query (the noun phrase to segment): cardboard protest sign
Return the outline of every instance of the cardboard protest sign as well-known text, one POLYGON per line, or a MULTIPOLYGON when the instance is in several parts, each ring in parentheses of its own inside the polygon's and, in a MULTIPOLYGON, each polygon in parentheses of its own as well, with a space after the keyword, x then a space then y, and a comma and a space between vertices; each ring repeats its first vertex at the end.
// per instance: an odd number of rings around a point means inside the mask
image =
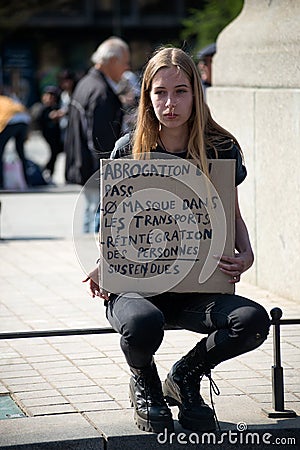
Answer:
POLYGON ((137 292, 145 294, 155 294, 168 291, 175 292, 215 292, 230 293, 234 292, 234 285, 228 283, 228 277, 217 268, 218 256, 225 254, 231 257, 234 253, 234 217, 235 189, 234 184, 235 160, 209 160, 210 180, 190 161, 179 158, 163 159, 135 160, 131 159, 101 160, 100 175, 100 203, 101 207, 100 232, 100 283, 103 288, 112 293, 137 292))

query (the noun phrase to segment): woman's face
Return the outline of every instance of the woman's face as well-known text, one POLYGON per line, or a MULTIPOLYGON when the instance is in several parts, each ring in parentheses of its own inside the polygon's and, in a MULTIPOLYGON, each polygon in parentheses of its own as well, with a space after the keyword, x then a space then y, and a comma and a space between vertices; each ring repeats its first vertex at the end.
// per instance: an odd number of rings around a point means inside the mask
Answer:
POLYGON ((153 78, 150 94, 150 98, 157 118, 160 123, 167 128, 175 128, 180 127, 188 121, 191 115, 193 106, 193 95, 191 83, 184 71, 179 69, 176 66, 171 68, 163 68, 158 71, 153 78))

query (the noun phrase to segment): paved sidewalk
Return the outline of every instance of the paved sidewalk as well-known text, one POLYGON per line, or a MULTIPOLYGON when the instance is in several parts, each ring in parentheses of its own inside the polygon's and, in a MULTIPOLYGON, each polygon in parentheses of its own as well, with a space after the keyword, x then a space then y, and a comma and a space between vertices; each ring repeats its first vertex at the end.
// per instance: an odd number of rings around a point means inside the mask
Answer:
MULTIPOLYGON (((223 435, 203 436, 183 430, 177 422, 177 408, 172 408, 176 422, 176 434, 169 437, 140 432, 133 424, 133 413, 128 400, 129 371, 119 346, 119 338, 117 334, 0 340, 0 400, 11 398, 20 409, 21 417, 0 419, 0 449, 37 449, 130 449, 188 448, 223 449, 270 448, 270 443, 279 448, 300 448, 300 417, 284 419, 269 419, 263 410, 272 410, 271 369, 273 362, 272 331, 270 338, 257 350, 222 364, 215 369, 213 376, 221 392, 214 400, 223 435)), ((1 219, 0 332, 95 327, 107 326, 102 301, 90 299, 85 286, 81 281, 96 259, 97 251, 94 239, 80 234, 80 223, 75 224, 75 245, 72 239, 72 224, 75 210, 75 222, 80 222, 82 207, 77 193, 46 194, 2 195, 3 214, 1 219)), ((282 326, 281 344, 285 386, 285 408, 300 413, 300 326, 282 326)), ((181 331, 166 331, 165 339, 156 356, 159 373, 163 379, 173 363, 191 348, 198 340, 196 333, 181 331)), ((299 304, 241 282, 236 292, 261 302, 269 311, 276 306, 282 308, 285 318, 299 317, 299 304)), ((204 396, 209 401, 208 383, 204 382, 204 396)))
MULTIPOLYGON (((0 363, 0 394, 11 396, 27 417, 0 421, 0 447, 15 448, 19 445, 30 444, 29 449, 36 443, 59 442, 63 448, 134 448, 143 445, 153 448, 161 448, 154 435, 139 432, 134 425, 128 399, 128 384, 129 372, 119 347, 119 338, 117 334, 21 339, 0 341, 1 354, 0 363), (73 447, 63 447, 71 441, 73 447)), ((68 239, 35 240, 4 240, 0 243, 1 253, 1 331, 11 331, 77 328, 107 326, 102 302, 91 300, 82 281, 84 274, 74 252, 73 242, 68 239)), ((261 409, 271 410, 271 391, 272 335, 258 350, 221 364, 214 372, 214 378, 222 394, 215 398, 216 410, 223 432, 247 425, 249 430, 260 430, 284 438, 299 436, 300 419, 269 419, 261 409)), ((285 407, 300 413, 300 326, 282 326, 282 354, 285 382, 285 407)), ((176 360, 197 342, 197 334, 181 330, 166 332, 166 337, 156 356, 160 375, 164 377, 172 364, 176 360)), ((294 317, 299 309, 295 303, 242 283, 237 291, 262 302, 268 310, 278 305, 284 310, 284 317, 294 317)), ((208 387, 205 382, 205 396, 209 400, 208 387)))

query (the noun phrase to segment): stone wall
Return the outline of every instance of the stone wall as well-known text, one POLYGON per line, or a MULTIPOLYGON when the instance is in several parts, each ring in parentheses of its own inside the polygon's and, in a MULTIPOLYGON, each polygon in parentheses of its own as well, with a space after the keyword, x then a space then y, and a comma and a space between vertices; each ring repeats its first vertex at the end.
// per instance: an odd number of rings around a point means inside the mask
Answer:
POLYGON ((214 118, 237 137, 243 149, 249 175, 239 189, 239 194, 241 209, 248 226, 256 258, 254 266, 244 275, 243 279, 277 294, 300 301, 300 123, 300 0, 245 0, 243 9, 239 16, 219 34, 217 41, 217 52, 213 61, 213 86, 207 90, 207 100, 214 118))

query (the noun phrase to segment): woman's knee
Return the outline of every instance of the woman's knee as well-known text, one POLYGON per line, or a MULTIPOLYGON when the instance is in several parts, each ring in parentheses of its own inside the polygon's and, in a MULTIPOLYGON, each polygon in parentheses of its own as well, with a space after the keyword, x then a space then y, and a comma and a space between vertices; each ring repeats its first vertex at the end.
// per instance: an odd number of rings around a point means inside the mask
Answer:
POLYGON ((164 326, 165 322, 163 314, 160 310, 156 309, 151 311, 145 312, 138 312, 133 316, 129 317, 124 327, 122 335, 127 342, 130 346, 138 348, 152 347, 157 347, 158 343, 160 344, 163 338, 164 332, 164 326))
POLYGON ((237 314, 238 318, 234 321, 235 325, 233 327, 237 332, 243 340, 248 350, 254 349, 258 347, 266 340, 269 333, 270 325, 270 320, 269 316, 267 312, 263 306, 253 301, 249 301, 248 304, 238 309, 237 314))

